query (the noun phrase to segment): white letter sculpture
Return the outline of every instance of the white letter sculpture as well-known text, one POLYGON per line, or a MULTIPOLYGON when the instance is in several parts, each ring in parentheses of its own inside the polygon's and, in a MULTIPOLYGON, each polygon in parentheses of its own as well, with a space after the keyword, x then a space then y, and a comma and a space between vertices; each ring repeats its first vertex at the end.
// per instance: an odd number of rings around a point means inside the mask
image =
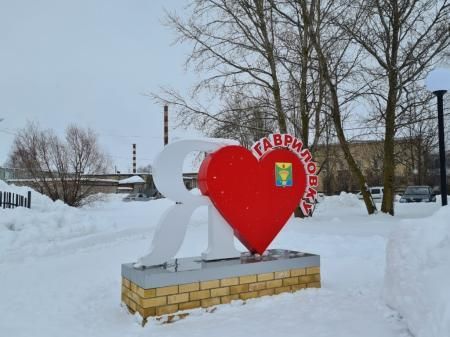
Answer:
POLYGON ((238 257, 241 253, 234 247, 234 236, 233 231, 226 221, 213 205, 207 196, 194 195, 188 191, 184 185, 182 171, 184 159, 190 153, 194 151, 213 152, 226 145, 238 145, 236 141, 230 140, 207 139, 203 140, 183 140, 168 144, 156 158, 153 169, 153 176, 155 184, 159 192, 169 199, 177 203, 170 207, 162 216, 157 226, 152 242, 149 254, 140 258, 134 267, 162 265, 175 256, 181 246, 185 236, 190 217, 195 209, 204 205, 208 206, 208 248, 202 255, 203 260, 212 260, 238 257))

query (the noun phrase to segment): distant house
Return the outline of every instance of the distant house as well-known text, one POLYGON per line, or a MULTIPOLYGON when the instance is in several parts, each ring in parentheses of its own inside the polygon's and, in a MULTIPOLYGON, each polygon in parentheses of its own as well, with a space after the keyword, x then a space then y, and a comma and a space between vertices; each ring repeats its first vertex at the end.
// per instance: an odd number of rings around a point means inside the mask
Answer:
MULTIPOLYGON (((113 179, 117 181, 117 186, 115 191, 110 193, 138 193, 138 192, 147 194, 149 196, 154 196, 159 193, 155 184, 151 173, 124 174, 120 173, 118 174, 92 175, 90 177, 113 179)), ((198 174, 194 172, 189 173, 183 173, 183 180, 185 185, 188 190, 198 187, 198 174)))
MULTIPOLYGON (((159 193, 154 183, 152 173, 146 173, 130 174, 124 173, 115 173, 111 174, 92 174, 83 176, 83 185, 90 190, 91 194, 100 193, 135 193, 139 192, 147 194, 149 196, 155 196, 159 193)), ((27 176, 25 172, 21 170, 0 168, 0 178, 10 184, 21 186, 28 186, 39 191, 44 192, 40 187, 38 181, 27 176)), ((197 188, 197 173, 184 173, 183 180, 187 189, 197 188)))
MULTIPOLYGON (((143 173, 118 173, 96 174, 83 175, 83 182, 90 191, 90 193, 144 193, 150 196, 155 196, 159 194, 154 182, 153 176, 151 172, 143 173)), ((0 179, 4 180, 8 183, 23 186, 28 186, 39 190, 39 183, 29 176, 26 171, 20 169, 0 168, 0 179)), ((196 158, 193 157, 192 160, 186 160, 183 169, 183 182, 188 190, 198 188, 198 170, 201 163, 200 157, 196 158)))
POLYGON ((115 181, 116 183, 115 189, 109 193, 128 193, 139 192, 144 193, 150 196, 153 196, 157 194, 157 190, 153 181, 152 174, 148 173, 139 173, 135 174, 127 173, 113 173, 109 174, 103 174, 89 175, 90 178, 105 179, 110 179, 115 181))
POLYGON ((134 192, 136 193, 140 192, 144 192, 145 186, 145 181, 142 177, 135 175, 128 178, 123 179, 118 181, 117 193, 130 193, 134 192))
MULTIPOLYGON (((117 193, 118 181, 113 179, 107 179, 92 177, 83 177, 82 180, 82 187, 84 192, 89 191, 88 193, 94 194, 97 193, 117 193)), ((8 179, 7 182, 9 184, 13 184, 17 186, 25 186, 30 187, 41 193, 46 193, 42 186, 39 180, 28 178, 15 178, 13 179, 8 179)), ((58 180, 52 181, 52 186, 57 186, 58 190, 63 188, 59 185, 62 183, 58 180)), ((70 181, 70 179, 66 177, 66 181, 70 181)))

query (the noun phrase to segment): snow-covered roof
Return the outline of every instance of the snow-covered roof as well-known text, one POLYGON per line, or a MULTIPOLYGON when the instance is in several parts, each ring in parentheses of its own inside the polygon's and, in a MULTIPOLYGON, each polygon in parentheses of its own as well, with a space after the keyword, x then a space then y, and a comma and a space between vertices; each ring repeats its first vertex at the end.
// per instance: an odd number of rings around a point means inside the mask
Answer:
POLYGON ((119 180, 119 185, 124 184, 132 184, 145 183, 144 179, 143 179, 139 176, 134 176, 121 180, 119 180))

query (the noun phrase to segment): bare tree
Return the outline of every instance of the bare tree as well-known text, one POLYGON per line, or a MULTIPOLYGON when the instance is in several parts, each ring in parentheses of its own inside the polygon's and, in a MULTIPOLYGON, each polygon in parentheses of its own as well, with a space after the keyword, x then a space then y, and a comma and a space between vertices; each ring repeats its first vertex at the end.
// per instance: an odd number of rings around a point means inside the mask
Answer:
POLYGON ((282 132, 290 132, 301 138, 306 146, 316 147, 321 131, 321 114, 324 108, 325 87, 312 54, 313 49, 303 26, 301 13, 295 1, 251 0, 228 1, 222 0, 199 0, 191 2, 188 7, 191 11, 189 18, 184 19, 174 14, 168 14, 168 25, 176 31, 180 41, 192 43, 193 47, 186 63, 203 75, 203 79, 197 84, 189 98, 172 89, 164 89, 158 94, 151 94, 156 101, 175 106, 182 125, 193 125, 203 130, 213 122, 216 130, 223 128, 222 134, 234 127, 241 129, 248 127, 247 118, 243 118, 246 111, 235 107, 236 97, 245 102, 249 115, 255 110, 264 110, 264 119, 275 125, 273 129, 282 132), (213 108, 205 104, 207 95, 212 95, 213 108), (310 131, 312 127, 314 139, 310 143, 310 131), (221 105, 217 104, 219 100, 227 103, 221 105))
MULTIPOLYGON (((174 14, 168 14, 168 25, 176 31, 180 41, 193 43, 193 49, 187 61, 187 65, 193 65, 196 70, 203 73, 207 76, 194 88, 194 97, 202 91, 210 91, 223 97, 228 96, 233 96, 237 93, 246 94, 253 100, 269 93, 272 113, 280 132, 287 133, 287 122, 282 100, 282 92, 277 52, 276 48, 277 44, 276 26, 273 10, 266 0, 241 0, 237 1, 217 0, 198 0, 192 2, 189 7, 191 14, 189 18, 184 19, 174 14)), ((181 112, 185 112, 211 118, 219 122, 227 119, 220 114, 230 112, 225 108, 214 114, 198 104, 192 104, 172 90, 165 90, 162 95, 153 95, 157 99, 181 108, 181 112)))
POLYGON ((405 146, 400 147, 400 149, 396 149, 395 154, 397 158, 407 158, 402 162, 400 162, 414 178, 412 182, 417 185, 422 185, 426 183, 429 168, 427 164, 431 155, 437 148, 438 141, 436 132, 437 128, 437 121, 435 111, 433 95, 420 89, 412 93, 411 98, 408 91, 406 97, 410 111, 402 117, 401 122, 397 126, 398 130, 397 134, 402 138, 402 143, 407 145, 405 150, 405 146), (408 151, 409 156, 397 156, 398 150, 403 151, 408 151))
POLYGON ((370 214, 376 210, 367 191, 365 179, 350 152, 343 129, 343 111, 359 92, 352 91, 349 95, 346 86, 358 59, 358 53, 352 53, 351 42, 340 29, 332 23, 335 9, 343 13, 349 8, 332 2, 322 5, 315 0, 307 3, 297 0, 241 0, 237 1, 215 0, 198 0, 192 2, 193 13, 186 21, 175 15, 168 15, 169 25, 175 29, 181 40, 193 43, 193 48, 187 63, 207 76, 195 88, 193 97, 188 100, 174 90, 168 89, 161 94, 153 97, 178 108, 185 123, 205 129, 213 127, 213 135, 232 135, 246 143, 257 133, 279 129, 280 133, 291 130, 309 145, 311 125, 314 131, 313 148, 317 145, 325 124, 325 113, 329 114, 334 123, 338 138, 344 150, 345 157, 353 174, 359 181, 370 214), (208 90, 223 102, 218 112, 213 113, 197 99, 203 90, 208 90), (270 119, 276 122, 276 128, 270 128, 270 119))
MULTIPOLYGON (((348 134, 344 131, 345 117, 358 99, 367 98, 373 110, 371 120, 384 129, 383 164, 382 170, 376 161, 377 172, 382 172, 385 191, 382 210, 393 215, 393 203, 395 159, 394 136, 409 125, 412 108, 420 104, 420 100, 411 100, 408 95, 430 66, 447 52, 449 44, 449 0, 391 0, 387 1, 343 0, 335 1, 303 0, 192 0, 188 8, 192 11, 187 20, 170 13, 167 22, 178 34, 179 40, 192 43, 192 49, 186 63, 204 75, 188 99, 172 89, 167 89, 153 98, 176 106, 184 124, 195 125, 215 136, 229 136, 241 140, 244 145, 261 133, 274 131, 291 132, 301 137, 305 144, 316 148, 323 132, 327 131, 327 142, 332 131, 327 121, 331 121, 353 179, 358 181, 369 215, 377 211, 367 189, 366 177, 350 151, 348 134), (205 100, 205 91, 212 95, 211 101, 205 100)), ((370 181, 378 181, 378 175, 374 175, 370 181)), ((428 96, 421 101, 426 104, 428 96)))
POLYGON ((256 141, 273 132, 278 128, 267 108, 267 103, 259 104, 265 101, 260 97, 256 102, 249 99, 248 97, 240 95, 236 95, 225 102, 228 112, 223 114, 226 118, 226 122, 219 124, 212 121, 207 128, 207 134, 213 137, 224 138, 229 138, 238 140, 241 145, 248 148, 256 141))
POLYGON ((151 164, 149 164, 147 165, 138 167, 137 170, 138 173, 146 173, 151 174, 152 172, 152 168, 151 164))
POLYGON ((299 2, 295 0, 276 1, 270 0, 271 5, 278 16, 277 20, 278 24, 278 60, 286 74, 285 79, 287 89, 285 90, 286 102, 286 114, 293 128, 293 133, 302 140, 304 144, 314 151, 324 130, 324 124, 326 105, 326 86, 321 74, 308 31, 308 21, 303 20, 305 13, 301 10, 299 2), (309 140, 312 134, 313 140, 309 140))
POLYGON ((61 200, 72 206, 80 206, 84 198, 92 193, 92 186, 86 184, 86 175, 104 173, 108 165, 108 159, 100 149, 95 133, 90 129, 85 130, 76 126, 71 126, 67 128, 64 141, 60 139, 50 130, 42 130, 35 124, 30 124, 25 128, 19 131, 14 141, 9 160, 15 167, 23 169, 34 182, 34 186, 53 200, 61 200))
POLYGON ((372 214, 377 210, 369 192, 365 177, 352 154, 343 127, 343 115, 342 111, 347 103, 355 98, 355 92, 357 96, 358 90, 354 90, 351 95, 345 95, 345 81, 350 79, 354 67, 358 64, 359 58, 358 50, 353 50, 351 41, 345 38, 345 35, 339 27, 334 24, 335 19, 340 16, 345 15, 351 11, 351 7, 344 5, 331 2, 322 5, 320 1, 312 0, 309 7, 306 1, 296 0, 300 6, 307 31, 316 52, 321 75, 327 86, 329 96, 330 114, 336 133, 339 142, 346 161, 353 176, 357 179, 368 213, 372 214))
POLYGON ((383 172, 384 192, 382 206, 382 211, 394 215, 395 137, 402 117, 410 110, 402 108, 402 100, 405 94, 404 88, 422 78, 431 65, 441 57, 450 44, 450 8, 448 0, 388 0, 384 1, 376 0, 352 0, 347 3, 357 10, 353 16, 343 16, 337 19, 340 25, 353 40, 365 50, 364 77, 371 88, 370 96, 379 102, 379 113, 378 120, 383 122, 385 130, 383 172))

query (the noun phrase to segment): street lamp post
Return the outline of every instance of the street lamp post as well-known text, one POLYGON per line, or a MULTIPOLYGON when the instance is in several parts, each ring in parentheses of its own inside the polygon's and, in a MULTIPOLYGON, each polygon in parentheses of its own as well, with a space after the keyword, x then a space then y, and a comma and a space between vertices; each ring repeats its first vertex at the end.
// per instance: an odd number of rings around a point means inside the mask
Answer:
POLYGON ((434 92, 437 98, 438 114, 438 126, 439 144, 440 166, 440 176, 441 194, 442 204, 443 206, 447 205, 447 185, 446 162, 445 142, 444 129, 443 103, 443 95, 448 91, 444 90, 439 90, 434 92))
POLYGON ((427 88, 437 96, 438 118, 438 127, 439 145, 440 167, 440 185, 442 206, 447 205, 447 183, 446 160, 445 143, 444 124, 443 101, 443 97, 449 88, 450 86, 450 70, 446 69, 435 69, 428 74, 427 79, 427 88))

